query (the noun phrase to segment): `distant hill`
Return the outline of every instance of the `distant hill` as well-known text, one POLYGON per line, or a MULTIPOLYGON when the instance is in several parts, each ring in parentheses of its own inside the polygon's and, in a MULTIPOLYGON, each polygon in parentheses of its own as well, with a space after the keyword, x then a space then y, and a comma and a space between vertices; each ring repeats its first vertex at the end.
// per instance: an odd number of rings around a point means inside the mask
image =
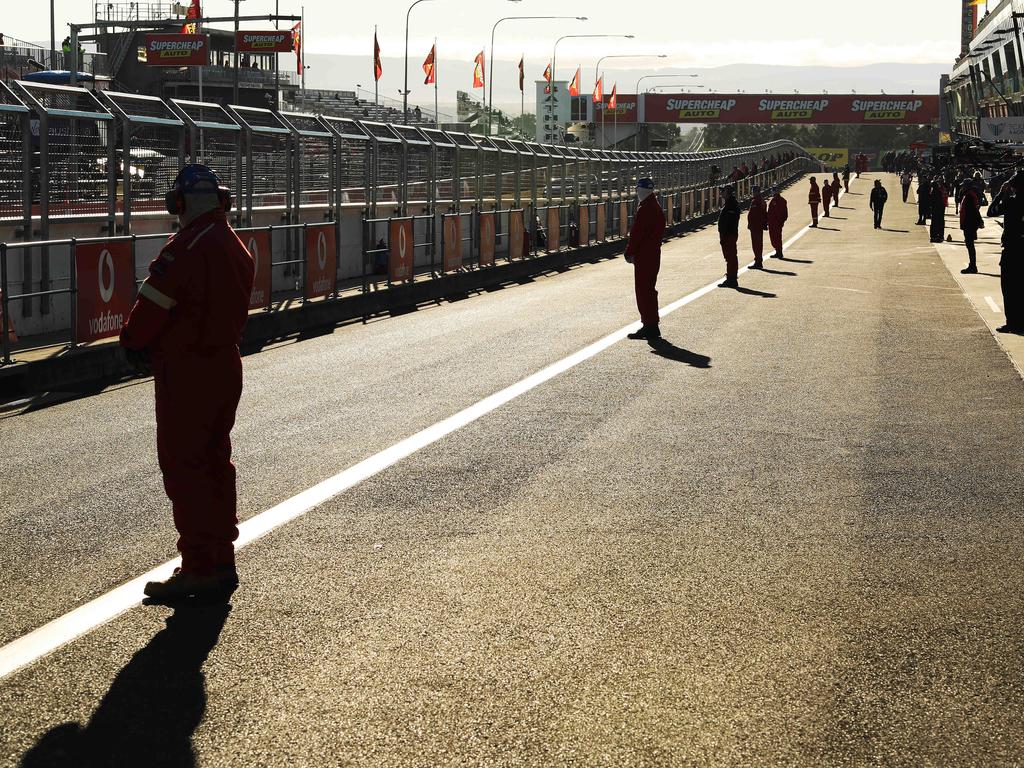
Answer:
MULTIPOLYGON (((872 65, 853 67, 815 67, 738 64, 712 68, 668 68, 653 70, 606 70, 606 92, 613 81, 618 81, 620 93, 632 93, 639 77, 647 73, 688 75, 694 73, 700 75, 693 81, 707 86, 704 90, 714 92, 759 91, 816 93, 826 90, 833 93, 848 93, 854 90, 864 93, 884 91, 888 93, 937 93, 940 75, 950 71, 951 64, 916 64, 881 63, 872 65)), ((327 54, 307 54, 307 87, 351 90, 360 83, 366 91, 373 91, 372 64, 370 57, 327 54)), ((455 114, 456 90, 470 90, 473 62, 442 62, 438 62, 440 110, 455 114)), ((518 113, 520 103, 517 76, 517 61, 499 61, 496 65, 494 100, 498 107, 518 113)), ((402 77, 402 58, 383 58, 384 75, 380 84, 380 96, 392 99, 401 99, 402 77)), ((433 100, 432 89, 422 85, 423 77, 419 61, 410 56, 409 77, 411 103, 430 104, 433 100)), ((533 81, 540 79, 541 69, 536 62, 527 62, 526 109, 532 111, 533 81)), ((584 74, 584 87, 590 89, 593 71, 584 74)), ((568 79, 572 74, 566 69, 559 68, 559 79, 568 79)), ((644 88, 658 81, 644 82, 644 88)))

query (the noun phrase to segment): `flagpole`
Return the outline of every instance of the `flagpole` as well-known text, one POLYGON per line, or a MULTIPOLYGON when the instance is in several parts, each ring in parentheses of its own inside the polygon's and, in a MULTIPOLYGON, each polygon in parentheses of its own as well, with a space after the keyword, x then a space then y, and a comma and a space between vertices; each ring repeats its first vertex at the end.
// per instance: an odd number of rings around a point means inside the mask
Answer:
POLYGON ((433 73, 435 96, 435 128, 439 128, 438 94, 438 88, 437 67, 438 57, 436 49, 436 42, 437 38, 435 36, 434 46, 433 51, 434 49, 433 73))
MULTIPOLYGON (((301 76, 301 85, 303 102, 305 101, 306 93, 306 87, 305 83, 306 79, 305 73, 306 69, 304 58, 303 57, 301 76)), ((304 44, 303 38, 305 33, 304 16, 304 6, 301 6, 300 17, 300 41, 303 41, 299 44, 304 44)))
MULTIPOLYGON (((520 82, 521 98, 521 107, 520 130, 520 134, 523 139, 526 139, 525 128, 525 92, 522 78, 520 82)), ((521 57, 521 62, 523 62, 525 57, 524 52, 521 57)))
POLYGON ((604 148, 606 141, 606 127, 605 125, 607 108, 604 101, 604 97, 602 93, 601 110, 601 148, 604 148))
MULTIPOLYGON (((379 106, 379 79, 377 78, 376 65, 377 54, 375 50, 374 55, 374 71, 375 93, 375 106, 379 106)), ((375 48, 376 50, 377 42, 377 25, 375 25, 374 39, 375 41, 375 48)))

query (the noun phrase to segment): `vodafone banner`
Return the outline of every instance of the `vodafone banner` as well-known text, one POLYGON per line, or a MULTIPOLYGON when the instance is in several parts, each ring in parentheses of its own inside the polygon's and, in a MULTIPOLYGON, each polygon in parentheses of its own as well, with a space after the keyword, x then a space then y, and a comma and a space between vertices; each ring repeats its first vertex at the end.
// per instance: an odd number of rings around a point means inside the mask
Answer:
POLYGON ((582 205, 579 209, 578 238, 577 246, 584 247, 589 246, 589 225, 590 221, 589 216, 590 210, 588 205, 582 205))
POLYGON ((514 258, 523 258, 527 255, 524 251, 525 241, 525 233, 523 211, 519 210, 512 210, 509 215, 509 256, 510 260, 514 258))
POLYGON ((240 31, 236 33, 236 40, 238 51, 254 53, 291 53, 294 49, 294 37, 291 30, 270 30, 266 31, 240 31))
POLYGON ((336 229, 333 223, 324 225, 308 226, 305 231, 305 298, 313 298, 327 295, 336 291, 337 258, 336 253, 336 229))
POLYGON ((250 310, 267 306, 271 295, 271 242, 269 233, 264 230, 249 232, 239 232, 238 235, 253 258, 255 268, 254 283, 249 305, 250 310))
POLYGON ((444 237, 443 272, 456 271, 463 267, 462 246, 462 217, 457 214, 444 217, 444 237))
POLYGON ((77 293, 76 342, 84 343, 118 335, 131 310, 135 297, 134 266, 130 241, 83 244, 76 246, 75 256, 77 293))
POLYGON ((192 34, 146 34, 145 39, 146 63, 151 66, 164 66, 177 67, 191 65, 207 65, 209 60, 209 39, 208 35, 192 34))
POLYGON ((889 125, 894 124, 937 124, 939 120, 939 96, 907 95, 878 95, 682 94, 645 94, 643 117, 644 122, 687 123, 760 124, 768 123, 889 125))
POLYGON ((607 239, 606 216, 606 204, 603 202, 597 204, 596 219, 596 240, 599 242, 603 242, 607 239))
POLYGON ((389 279, 392 284, 407 281, 413 278, 414 235, 413 219, 391 219, 389 226, 389 279))
POLYGON ((481 266, 492 266, 495 262, 495 244, 496 242, 495 213, 479 213, 479 234, 480 238, 479 249, 479 262, 481 266))

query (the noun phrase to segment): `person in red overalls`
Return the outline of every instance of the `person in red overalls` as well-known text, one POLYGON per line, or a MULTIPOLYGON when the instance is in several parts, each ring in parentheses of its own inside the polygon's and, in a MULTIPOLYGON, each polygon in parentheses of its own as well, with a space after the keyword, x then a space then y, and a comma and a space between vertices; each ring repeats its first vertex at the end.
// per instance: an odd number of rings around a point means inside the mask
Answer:
POLYGON ((776 188, 773 192, 773 196, 767 210, 767 223, 770 241, 774 251, 772 258, 783 258, 783 228, 788 218, 788 202, 782 197, 780 189, 776 188))
POLYGON ((762 196, 760 186, 754 186, 752 190, 753 196, 747 218, 747 227, 750 232, 751 243, 754 259, 751 269, 763 269, 763 233, 767 229, 768 217, 767 206, 762 196))
POLYGON ((821 189, 821 193, 823 209, 823 214, 825 218, 830 218, 830 208, 832 200, 832 189, 828 180, 826 179, 823 184, 821 189))
POLYGON ((717 286, 723 288, 738 288, 738 256, 737 249, 739 224, 741 213, 736 197, 735 190, 732 186, 727 186, 723 191, 725 201, 720 213, 717 224, 723 256, 726 263, 726 279, 717 286))
POLYGON ((636 301, 643 327, 627 335, 631 339, 660 339, 660 322, 656 284, 660 268, 661 246, 666 226, 665 215, 655 194, 653 181, 649 178, 641 178, 637 183, 636 193, 639 202, 625 252, 625 261, 634 265, 634 277, 636 301))
POLYGON ((167 581, 149 582, 143 591, 150 597, 162 601, 225 591, 237 587, 233 542, 237 537, 235 465, 231 462, 230 436, 242 388, 242 366, 238 347, 247 317, 255 270, 253 259, 227 221, 231 195, 211 169, 197 164, 184 167, 167 196, 167 210, 179 217, 180 231, 170 238, 152 264, 119 339, 130 361, 139 366, 151 363, 155 382, 158 457, 166 492, 172 504, 182 564, 167 581))
POLYGON ((839 197, 842 183, 840 178, 838 172, 834 172, 832 182, 831 184, 833 200, 833 205, 838 208, 839 205, 839 197))
POLYGON ((811 210, 812 220, 811 227, 818 227, 818 207, 822 200, 822 196, 817 183, 816 177, 810 177, 810 188, 808 198, 808 202, 811 210))

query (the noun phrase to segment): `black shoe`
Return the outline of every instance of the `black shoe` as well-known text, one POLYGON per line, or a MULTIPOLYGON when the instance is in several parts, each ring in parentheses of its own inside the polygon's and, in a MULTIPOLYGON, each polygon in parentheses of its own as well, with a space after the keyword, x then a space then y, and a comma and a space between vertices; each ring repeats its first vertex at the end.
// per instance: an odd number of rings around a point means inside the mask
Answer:
POLYGON ((238 575, 233 565, 219 568, 212 574, 200 574, 184 571, 180 568, 176 568, 170 577, 163 581, 148 582, 144 588, 144 595, 158 601, 178 600, 193 597, 201 597, 230 594, 238 585, 238 575))
POLYGON ((770 256, 770 258, 775 258, 782 259, 783 257, 783 252, 780 250, 770 256))
POLYGON ((641 328, 634 332, 627 334, 627 338, 635 340, 654 338, 660 337, 660 332, 657 326, 653 326, 643 325, 641 328))
POLYGON ((763 270, 764 268, 763 263, 759 262, 755 262, 749 266, 749 269, 756 270, 763 270))
POLYGON ((978 271, 976 265, 969 265, 969 266, 961 270, 961 274, 977 274, 978 271))
POLYGON ((998 333, 1024 335, 1024 327, 1015 327, 1007 325, 1003 325, 995 329, 998 333))
POLYGON ((738 280, 734 279, 727 278, 726 280, 718 285, 719 288, 738 288, 738 280))

